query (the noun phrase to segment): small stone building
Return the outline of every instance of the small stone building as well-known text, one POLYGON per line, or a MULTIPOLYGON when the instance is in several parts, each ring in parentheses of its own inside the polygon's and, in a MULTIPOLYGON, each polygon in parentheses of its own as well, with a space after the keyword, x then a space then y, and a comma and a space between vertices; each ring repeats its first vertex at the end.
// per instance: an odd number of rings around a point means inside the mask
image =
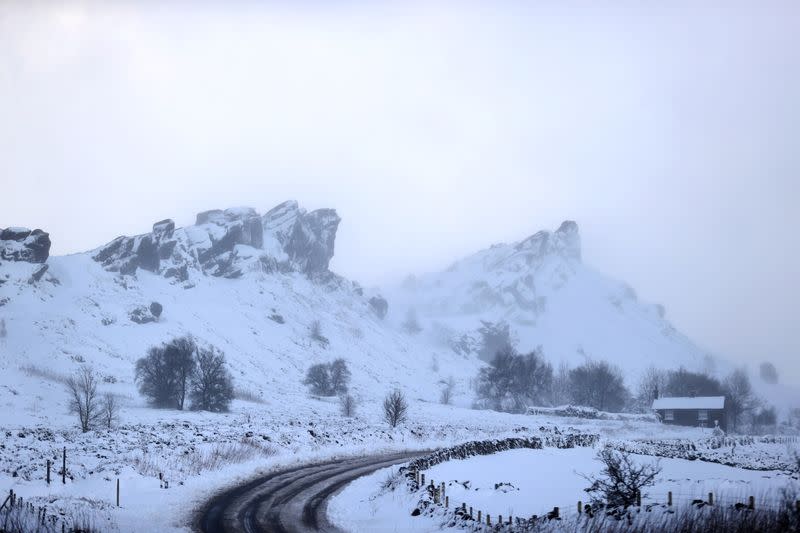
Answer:
POLYGON ((658 414, 662 422, 666 424, 699 427, 714 427, 717 421, 722 430, 727 430, 725 403, 725 396, 698 396, 696 397, 666 397, 658 398, 653 401, 652 409, 658 414))

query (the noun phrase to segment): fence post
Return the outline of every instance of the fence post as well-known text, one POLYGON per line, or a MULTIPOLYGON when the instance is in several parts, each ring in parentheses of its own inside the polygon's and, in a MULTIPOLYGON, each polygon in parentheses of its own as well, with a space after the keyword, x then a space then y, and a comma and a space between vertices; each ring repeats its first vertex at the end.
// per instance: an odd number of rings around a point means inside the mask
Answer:
POLYGON ((750 510, 754 510, 755 506, 755 501, 753 496, 750 496, 749 498, 748 507, 750 510))
POLYGON ((498 515, 498 524, 501 525, 503 524, 502 515, 498 515))
POLYGON ((668 494, 668 506, 672 506, 673 500, 672 496, 673 496, 671 491, 669 491, 668 494))
POLYGON ((423 472, 421 475, 421 482, 420 486, 424 487, 425 485, 425 475, 423 472))
POLYGON ((579 501, 577 503, 577 510, 579 515, 582 514, 582 503, 583 502, 579 501))
MULTIPOLYGON (((470 505, 469 510, 469 516, 471 520, 473 517, 473 509, 470 505)), ((800 501, 798 501, 798 506, 800 509, 800 501)))
POLYGON ((796 511, 799 515, 800 513, 800 500, 797 500, 796 503, 796 511))
POLYGON ((462 502, 462 510, 465 514, 466 512, 466 503, 464 502, 462 502))
POLYGON ((116 483, 116 503, 117 507, 120 507, 120 482, 119 478, 117 478, 116 483))
POLYGON ((51 468, 51 463, 49 459, 47 459, 46 468, 46 480, 48 485, 49 485, 51 480, 50 475, 51 468))
POLYGON ((637 490, 636 497, 636 501, 637 507, 641 507, 641 492, 637 490))
POLYGON ((559 518, 559 507, 555 507, 554 506, 553 511, 554 518, 559 518))
POLYGON ((66 447, 63 448, 62 463, 62 484, 66 483, 65 479, 66 477, 66 447))
POLYGON ((491 526, 491 515, 487 513, 486 518, 486 522, 488 526, 491 526))
POLYGON ((714 502, 713 492, 709 492, 708 497, 708 504, 713 506, 714 502))
POLYGON ((448 508, 449 506, 449 496, 445 496, 445 498, 444 502, 445 508, 448 508))
POLYGON ((477 519, 478 523, 481 523, 482 521, 482 517, 481 515, 482 511, 480 510, 478 510, 477 515, 477 519))

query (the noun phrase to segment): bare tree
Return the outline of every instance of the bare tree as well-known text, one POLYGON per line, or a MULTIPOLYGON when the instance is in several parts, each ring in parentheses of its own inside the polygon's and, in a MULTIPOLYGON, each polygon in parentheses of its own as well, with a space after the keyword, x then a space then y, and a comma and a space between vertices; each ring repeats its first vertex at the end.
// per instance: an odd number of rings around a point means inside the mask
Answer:
POLYGON ((70 400, 69 408, 71 412, 78 415, 80 426, 83 432, 88 432, 91 427, 100 415, 100 406, 97 391, 97 380, 93 370, 89 367, 84 365, 71 376, 67 378, 66 385, 70 400))
POLYGON ((195 354, 197 346, 192 337, 187 336, 174 339, 165 345, 149 348, 147 356, 138 360, 136 364, 136 380, 139 386, 140 393, 148 397, 151 404, 157 407, 172 407, 183 410, 190 382, 195 370, 195 354))
POLYGON ((624 381, 621 371, 616 367, 604 361, 592 361, 570 370, 570 395, 573 402, 578 405, 587 406, 603 411, 619 411, 624 407, 628 399, 629 394, 624 385, 624 381))
POLYGON ((348 417, 352 417, 355 415, 356 407, 356 401, 352 395, 348 394, 342 394, 339 398, 341 412, 343 416, 348 417))
POLYGON ((603 463, 604 467, 601 473, 601 477, 593 476, 582 476, 592 484, 584 490, 592 496, 593 500, 614 507, 628 507, 636 504, 638 497, 642 496, 641 489, 654 484, 656 476, 662 471, 659 463, 637 463, 628 452, 617 451, 607 446, 598 452, 597 459, 603 463))
POLYGON ((743 415, 756 409, 760 404, 760 402, 753 392, 749 377, 746 370, 742 367, 733 371, 725 380, 722 387, 726 397, 726 408, 729 414, 731 423, 731 429, 736 429, 741 420, 743 415))
POLYGON ((649 412, 654 400, 666 391, 668 379, 668 374, 666 371, 650 366, 644 373, 638 385, 636 400, 639 408, 643 412, 649 412))
POLYGON ((551 388, 551 401, 554 406, 558 406, 568 403, 570 398, 569 391, 570 384, 569 379, 569 374, 570 368, 568 363, 562 360, 559 364, 558 368, 554 373, 551 388))
POLYGON ((346 360, 339 358, 329 364, 330 385, 333 394, 343 394, 347 392, 349 383, 351 377, 351 373, 347 366, 346 360))
POLYGON ((118 421, 119 404, 117 399, 112 393, 105 393, 100 404, 100 408, 99 417, 102 423, 107 429, 111 429, 113 424, 118 421))
POLYGON ((308 370, 303 384, 309 386, 312 395, 327 396, 332 395, 331 385, 330 368, 328 364, 321 363, 310 366, 308 370))
POLYGON ((383 403, 384 420, 393 428, 407 419, 408 404, 402 391, 396 389, 386 396, 383 403))
POLYGON ((440 402, 445 405, 450 405, 454 391, 455 385, 455 380, 451 375, 444 383, 441 392, 440 398, 440 402))
POLYGON ((234 390, 232 376, 226 367, 225 355, 215 347, 200 348, 197 353, 197 368, 192 377, 190 395, 192 402, 192 409, 216 412, 227 412, 234 395, 234 390))

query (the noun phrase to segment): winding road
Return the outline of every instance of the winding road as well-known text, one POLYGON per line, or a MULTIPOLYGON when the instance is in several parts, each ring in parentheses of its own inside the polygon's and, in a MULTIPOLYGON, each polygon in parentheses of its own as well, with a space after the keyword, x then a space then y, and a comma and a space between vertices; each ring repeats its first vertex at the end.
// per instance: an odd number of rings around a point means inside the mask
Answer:
POLYGON ((290 533, 319 531, 334 532, 341 531, 328 521, 326 512, 329 499, 351 481, 385 467, 408 461, 426 452, 408 452, 393 454, 354 458, 304 465, 276 471, 229 490, 213 498, 202 510, 197 525, 198 530, 205 533, 262 532, 290 533))

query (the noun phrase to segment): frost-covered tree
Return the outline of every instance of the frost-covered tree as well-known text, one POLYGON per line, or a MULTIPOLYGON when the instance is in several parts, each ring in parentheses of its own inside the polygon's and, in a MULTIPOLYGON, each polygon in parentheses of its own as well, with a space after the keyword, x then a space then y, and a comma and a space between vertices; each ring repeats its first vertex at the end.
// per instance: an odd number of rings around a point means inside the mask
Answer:
POLYGON ((555 406, 559 406, 568 403, 570 399, 569 392, 569 375, 570 367, 566 361, 561 361, 553 376, 553 382, 551 388, 551 403, 555 406))
POLYGON ((107 429, 111 429, 114 423, 118 422, 119 405, 117 397, 110 393, 105 393, 102 398, 100 405, 100 409, 99 418, 102 423, 107 429))
POLYGON ((355 416, 356 406, 356 400, 352 395, 348 394, 342 394, 339 398, 340 408, 342 415, 349 418, 355 416))
POLYGON ((728 375, 723 384, 723 391, 726 397, 726 409, 730 418, 731 424, 731 429, 735 430, 742 420, 743 415, 752 411, 758 407, 760 403, 758 399, 753 392, 749 377, 745 369, 739 368, 728 375))
POLYGON ((640 379, 636 393, 636 400, 637 408, 643 412, 649 412, 654 400, 659 396, 665 393, 667 386, 668 377, 668 372, 651 366, 646 370, 640 379))
POLYGON ((80 427, 83 432, 88 432, 101 415, 101 407, 97 391, 97 379, 94 372, 91 367, 84 365, 66 380, 66 386, 69 396, 69 405, 70 411, 78 416, 80 427))
POLYGON ((497 353, 489 366, 481 369, 478 376, 477 387, 478 397, 494 409, 511 412, 522 412, 530 405, 542 405, 550 397, 553 378, 553 367, 545 360, 540 348, 527 354, 519 354, 508 345, 497 353))
POLYGON ((385 397, 383 404, 383 410, 384 420, 393 428, 406 420, 408 412, 408 404, 402 391, 396 389, 385 397))
POLYGON ((227 412, 234 395, 233 379, 226 366, 226 360, 223 352, 214 347, 200 348, 197 353, 197 368, 192 377, 190 392, 191 406, 192 410, 201 410, 215 412, 227 412))
POLYGON ((722 395, 722 385, 717 379, 705 373, 691 372, 681 367, 677 370, 669 372, 666 385, 666 395, 677 397, 686 396, 717 396, 722 395))
POLYGON ((447 380, 442 383, 440 398, 440 402, 444 405, 449 405, 452 401, 452 397, 454 392, 455 386, 455 380, 451 375, 447 380))
POLYGON ((776 367, 770 362, 762 362, 759 368, 760 378, 766 383, 771 384, 778 384, 778 373, 776 367))
POLYGON ((509 347, 514 347, 514 342, 510 331, 510 327, 507 322, 503 321, 496 323, 481 320, 482 325, 478 331, 481 336, 481 343, 478 352, 479 358, 487 362, 491 362, 497 353, 509 347))
POLYGON ((629 394, 624 385, 624 381, 621 370, 605 361, 592 361, 570 370, 570 395, 572 402, 578 405, 587 406, 603 411, 620 411, 625 407, 629 394))

